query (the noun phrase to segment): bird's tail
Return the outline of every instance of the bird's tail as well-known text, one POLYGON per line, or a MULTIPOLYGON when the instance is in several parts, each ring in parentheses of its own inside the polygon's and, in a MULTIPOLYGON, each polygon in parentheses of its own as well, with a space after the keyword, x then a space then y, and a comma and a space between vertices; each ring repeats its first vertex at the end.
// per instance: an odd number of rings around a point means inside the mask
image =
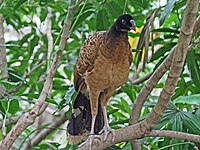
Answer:
MULTIPOLYGON (((81 141, 85 140, 88 136, 90 132, 91 128, 92 116, 91 114, 90 101, 84 94, 80 93, 77 94, 79 95, 77 95, 73 105, 73 109, 72 113, 71 118, 67 127, 67 129, 69 140, 69 144, 76 144, 81 141)), ((103 128, 104 123, 103 120, 103 115, 101 107, 100 101, 99 99, 98 112, 95 123, 95 134, 98 134, 103 128)))

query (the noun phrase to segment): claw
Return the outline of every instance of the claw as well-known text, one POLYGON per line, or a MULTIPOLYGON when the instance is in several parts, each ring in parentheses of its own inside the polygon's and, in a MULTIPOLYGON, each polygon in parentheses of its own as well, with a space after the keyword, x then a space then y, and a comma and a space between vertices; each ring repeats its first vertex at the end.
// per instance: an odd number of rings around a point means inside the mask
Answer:
POLYGON ((77 147, 79 148, 85 145, 85 144, 89 144, 89 150, 92 150, 92 146, 94 139, 102 140, 101 139, 99 135, 91 134, 85 142, 84 142, 80 145, 77 147))
POLYGON ((115 130, 114 130, 109 127, 104 126, 104 127, 100 132, 100 134, 104 133, 105 135, 103 139, 103 142, 107 140, 109 133, 113 134, 112 135, 112 142, 114 142, 115 138, 116 135, 115 130))

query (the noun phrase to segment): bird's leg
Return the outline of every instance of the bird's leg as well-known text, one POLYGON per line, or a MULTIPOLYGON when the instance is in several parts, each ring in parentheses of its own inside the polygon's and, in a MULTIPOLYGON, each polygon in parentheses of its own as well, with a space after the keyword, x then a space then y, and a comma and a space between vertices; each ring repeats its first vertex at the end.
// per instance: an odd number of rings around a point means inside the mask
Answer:
POLYGON ((98 103, 99 93, 101 92, 94 92, 90 91, 90 98, 91 110, 92 118, 91 129, 90 134, 87 140, 78 147, 82 147, 81 146, 86 144, 89 143, 89 147, 91 147, 88 149, 92 150, 92 147, 93 141, 96 137, 97 138, 101 140, 99 135, 95 135, 94 130, 95 126, 95 122, 98 111, 98 103))
POLYGON ((95 135, 94 130, 95 124, 96 116, 92 116, 92 120, 91 129, 90 136, 89 134, 88 141, 90 146, 90 150, 92 150, 93 139, 98 138, 100 140, 101 140, 99 135, 95 135))
POLYGON ((91 129, 90 134, 87 140, 80 145, 78 146, 81 147, 86 144, 89 143, 89 150, 93 150, 92 149, 93 140, 96 138, 100 139, 99 135, 95 135, 94 130, 95 124, 96 116, 92 116, 92 118, 91 129))
POLYGON ((113 142, 114 140, 115 134, 114 130, 110 128, 108 121, 106 110, 106 106, 109 99, 112 95, 114 92, 116 88, 115 87, 111 87, 107 89, 106 89, 101 96, 101 104, 103 105, 101 105, 103 113, 104 122, 104 126, 101 132, 100 133, 106 132, 105 133, 104 142, 107 138, 109 133, 111 133, 113 137, 112 140, 113 142))
POLYGON ((113 137, 112 136, 112 141, 113 141, 116 139, 114 138, 115 136, 116 135, 114 130, 110 128, 108 121, 106 110, 106 106, 103 106, 102 104, 102 108, 104 120, 104 126, 102 132, 101 130, 102 134, 104 131, 105 135, 103 142, 104 141, 107 139, 109 133, 111 133, 113 137))

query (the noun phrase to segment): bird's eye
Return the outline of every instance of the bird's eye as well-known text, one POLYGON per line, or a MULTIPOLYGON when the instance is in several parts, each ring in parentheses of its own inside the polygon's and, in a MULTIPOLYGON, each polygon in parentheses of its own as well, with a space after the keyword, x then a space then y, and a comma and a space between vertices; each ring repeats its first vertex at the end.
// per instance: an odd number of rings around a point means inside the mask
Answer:
POLYGON ((122 18, 122 24, 126 24, 126 23, 122 18))

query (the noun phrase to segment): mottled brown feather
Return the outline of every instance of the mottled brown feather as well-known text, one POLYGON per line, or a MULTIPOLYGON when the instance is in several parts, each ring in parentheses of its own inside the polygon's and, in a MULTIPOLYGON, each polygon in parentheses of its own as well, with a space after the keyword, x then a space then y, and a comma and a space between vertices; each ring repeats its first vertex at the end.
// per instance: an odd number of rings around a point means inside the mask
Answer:
MULTIPOLYGON (((108 32, 96 32, 93 36, 89 36, 88 38, 81 48, 74 73, 75 82, 75 86, 77 90, 82 92, 86 90, 88 94, 89 93, 96 92, 100 93, 106 91, 110 88, 115 89, 110 92, 109 96, 103 96, 106 97, 106 101, 111 97, 116 88, 122 85, 127 81, 128 77, 129 67, 132 61, 132 54, 130 50, 130 46, 127 35, 122 35, 116 38, 108 32), (83 87, 80 91, 80 87, 83 87)), ((98 111, 94 108, 96 105, 93 107, 94 111, 98 111)), ((96 99, 92 101, 95 101, 99 98, 94 98, 96 99)))

